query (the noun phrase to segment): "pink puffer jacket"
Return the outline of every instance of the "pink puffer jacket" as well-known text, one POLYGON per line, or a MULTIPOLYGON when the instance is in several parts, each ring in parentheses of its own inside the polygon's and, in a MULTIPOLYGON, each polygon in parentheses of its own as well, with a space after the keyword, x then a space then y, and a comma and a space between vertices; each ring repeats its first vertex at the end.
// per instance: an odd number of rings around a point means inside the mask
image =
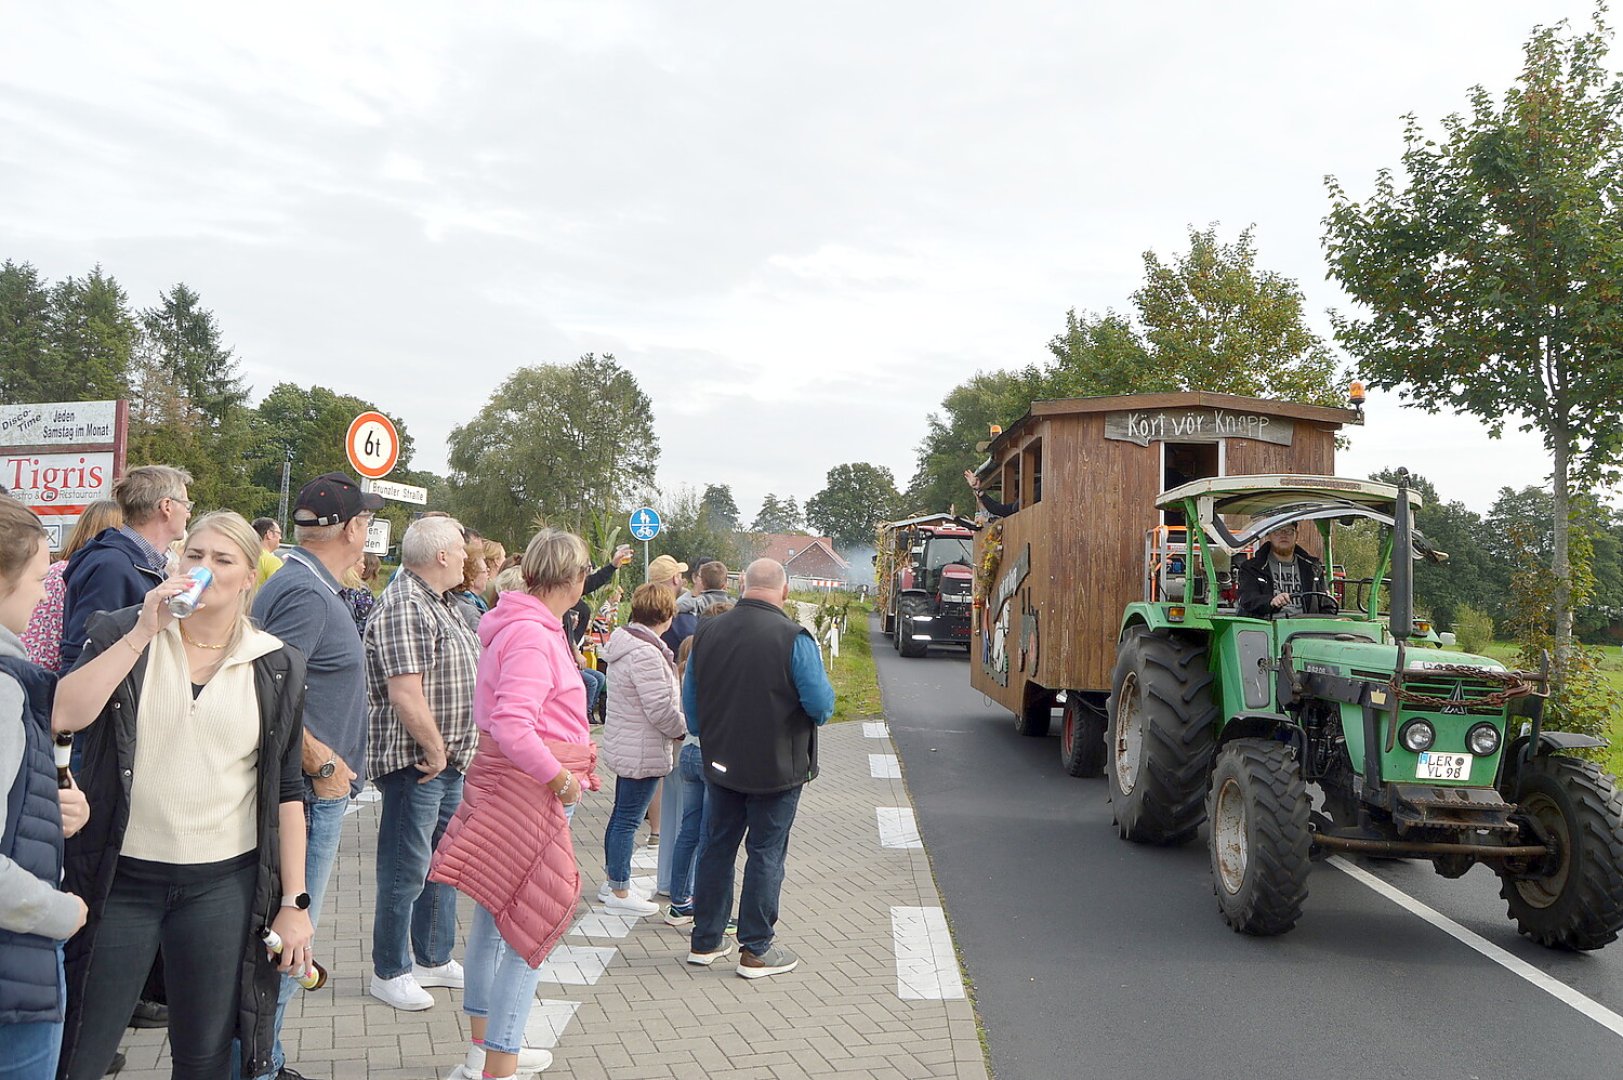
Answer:
MULTIPOLYGON (((451 885, 490 911, 503 940, 533 968, 538 967, 571 924, 580 896, 579 872, 562 803, 547 787, 510 762, 493 739, 483 739, 465 778, 463 800, 436 849, 429 873, 430 880, 451 885)), ((584 791, 600 787, 594 772, 597 751, 592 745, 548 740, 547 746, 561 765, 574 771, 584 791)))

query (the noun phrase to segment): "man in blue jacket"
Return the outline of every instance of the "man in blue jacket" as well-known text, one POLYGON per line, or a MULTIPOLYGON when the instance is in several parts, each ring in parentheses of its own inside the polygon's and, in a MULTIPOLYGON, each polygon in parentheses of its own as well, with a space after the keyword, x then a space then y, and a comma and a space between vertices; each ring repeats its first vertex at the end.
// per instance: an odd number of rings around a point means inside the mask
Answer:
POLYGON ((732 905, 735 864, 740 843, 746 844, 747 862, 738 907, 739 975, 751 979, 788 972, 798 964, 798 957, 774 941, 788 840, 803 785, 817 775, 817 730, 834 713, 835 693, 823 669, 820 649, 808 631, 783 611, 789 592, 784 566, 772 559, 758 559, 745 569, 743 597, 732 610, 703 622, 696 631, 683 685, 683 704, 690 731, 702 737, 706 823, 694 877, 694 923, 687 962, 708 966, 732 951, 723 934, 732 905))
POLYGON ((61 650, 64 671, 72 669, 86 640, 86 624, 92 615, 140 604, 148 591, 167 577, 167 546, 184 537, 193 503, 187 498, 187 486, 193 479, 186 471, 161 464, 134 468, 114 484, 113 495, 124 517, 123 527, 104 530, 73 555, 64 574, 65 593, 61 650))

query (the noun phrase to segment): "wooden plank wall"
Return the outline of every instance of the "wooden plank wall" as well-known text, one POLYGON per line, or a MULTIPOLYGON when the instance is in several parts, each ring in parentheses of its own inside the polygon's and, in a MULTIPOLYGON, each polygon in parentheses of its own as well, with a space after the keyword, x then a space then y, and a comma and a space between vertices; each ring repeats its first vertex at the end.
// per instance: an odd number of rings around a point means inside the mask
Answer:
MULTIPOLYGON (((1160 446, 1105 439, 1103 412, 1044 417, 1019 445, 1008 448, 1005 459, 1016 457, 1037 437, 1045 441, 1044 500, 1021 511, 1004 522, 1002 565, 1008 567, 1028 542, 1032 553, 1030 574, 1014 598, 1009 638, 1010 674, 1007 687, 1000 686, 982 666, 984 613, 978 611, 970 659, 972 686, 1013 712, 1023 707, 1024 683, 1029 679, 1050 690, 1068 688, 1108 692, 1118 628, 1124 606, 1142 598, 1144 534, 1160 522, 1154 503, 1160 491, 1160 446), (1020 620, 1024 610, 1035 612, 1038 640, 1035 670, 1021 671, 1020 620)), ((1225 452, 1227 474, 1298 472, 1330 476, 1334 471, 1335 432, 1332 428, 1298 420, 1292 447, 1247 440, 1228 440, 1225 452)))

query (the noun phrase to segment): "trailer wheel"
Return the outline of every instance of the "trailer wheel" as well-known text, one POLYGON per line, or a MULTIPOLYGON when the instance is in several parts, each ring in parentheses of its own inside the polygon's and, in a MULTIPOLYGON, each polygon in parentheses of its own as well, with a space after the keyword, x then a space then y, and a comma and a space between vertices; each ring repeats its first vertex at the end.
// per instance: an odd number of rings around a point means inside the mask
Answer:
POLYGON ((1060 754, 1062 765, 1068 774, 1075 777, 1098 777, 1105 767, 1106 747, 1107 710, 1099 695, 1073 690, 1067 692, 1063 710, 1060 743, 1060 754))
POLYGON ((1527 762, 1518 776, 1516 801, 1523 812, 1536 819, 1556 841, 1559 848, 1552 871, 1540 876, 1502 875, 1501 893, 1520 932, 1547 947, 1577 950, 1595 950, 1615 940, 1623 926, 1623 804, 1611 776, 1592 763, 1564 756, 1540 755, 1527 762))
POLYGON ((929 642, 914 641, 911 633, 913 626, 913 615, 930 615, 928 600, 921 596, 912 595, 901 598, 898 608, 897 627, 898 650, 903 657, 915 658, 924 656, 928 653, 929 642))
POLYGON ((1022 736, 1044 738, 1049 731, 1054 700, 1053 692, 1035 683, 1027 682, 1024 693, 1023 706, 1015 715, 1015 731, 1022 736))
POLYGON ((1134 842, 1169 845, 1183 843, 1193 836, 1205 815, 1204 798, 1214 750, 1216 709, 1212 696, 1205 644, 1139 628, 1130 630, 1119 644, 1110 697, 1106 760, 1113 816, 1120 836, 1134 842))
POLYGON ((1225 745, 1217 754, 1205 810, 1210 824, 1210 850, 1214 889, 1223 919, 1237 932, 1263 936, 1283 934, 1300 919, 1310 868, 1309 802, 1300 766, 1289 746, 1264 738, 1239 738, 1225 745))

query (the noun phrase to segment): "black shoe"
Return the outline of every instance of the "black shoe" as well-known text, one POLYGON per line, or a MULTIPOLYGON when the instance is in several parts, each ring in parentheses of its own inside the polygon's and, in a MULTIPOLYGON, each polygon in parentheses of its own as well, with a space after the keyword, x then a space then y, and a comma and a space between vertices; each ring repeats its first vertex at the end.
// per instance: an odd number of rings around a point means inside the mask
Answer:
POLYGON ((126 1055, 121 1051, 116 1053, 105 1074, 109 1076, 118 1073, 124 1068, 127 1063, 126 1055))
POLYGON ((131 1028, 166 1028, 169 1024, 169 1015, 167 1006, 156 1002, 142 1000, 138 1002, 127 1026, 131 1028))
POLYGON ((304 1075, 288 1067, 284 1067, 277 1073, 277 1080, 308 1080, 304 1075))

